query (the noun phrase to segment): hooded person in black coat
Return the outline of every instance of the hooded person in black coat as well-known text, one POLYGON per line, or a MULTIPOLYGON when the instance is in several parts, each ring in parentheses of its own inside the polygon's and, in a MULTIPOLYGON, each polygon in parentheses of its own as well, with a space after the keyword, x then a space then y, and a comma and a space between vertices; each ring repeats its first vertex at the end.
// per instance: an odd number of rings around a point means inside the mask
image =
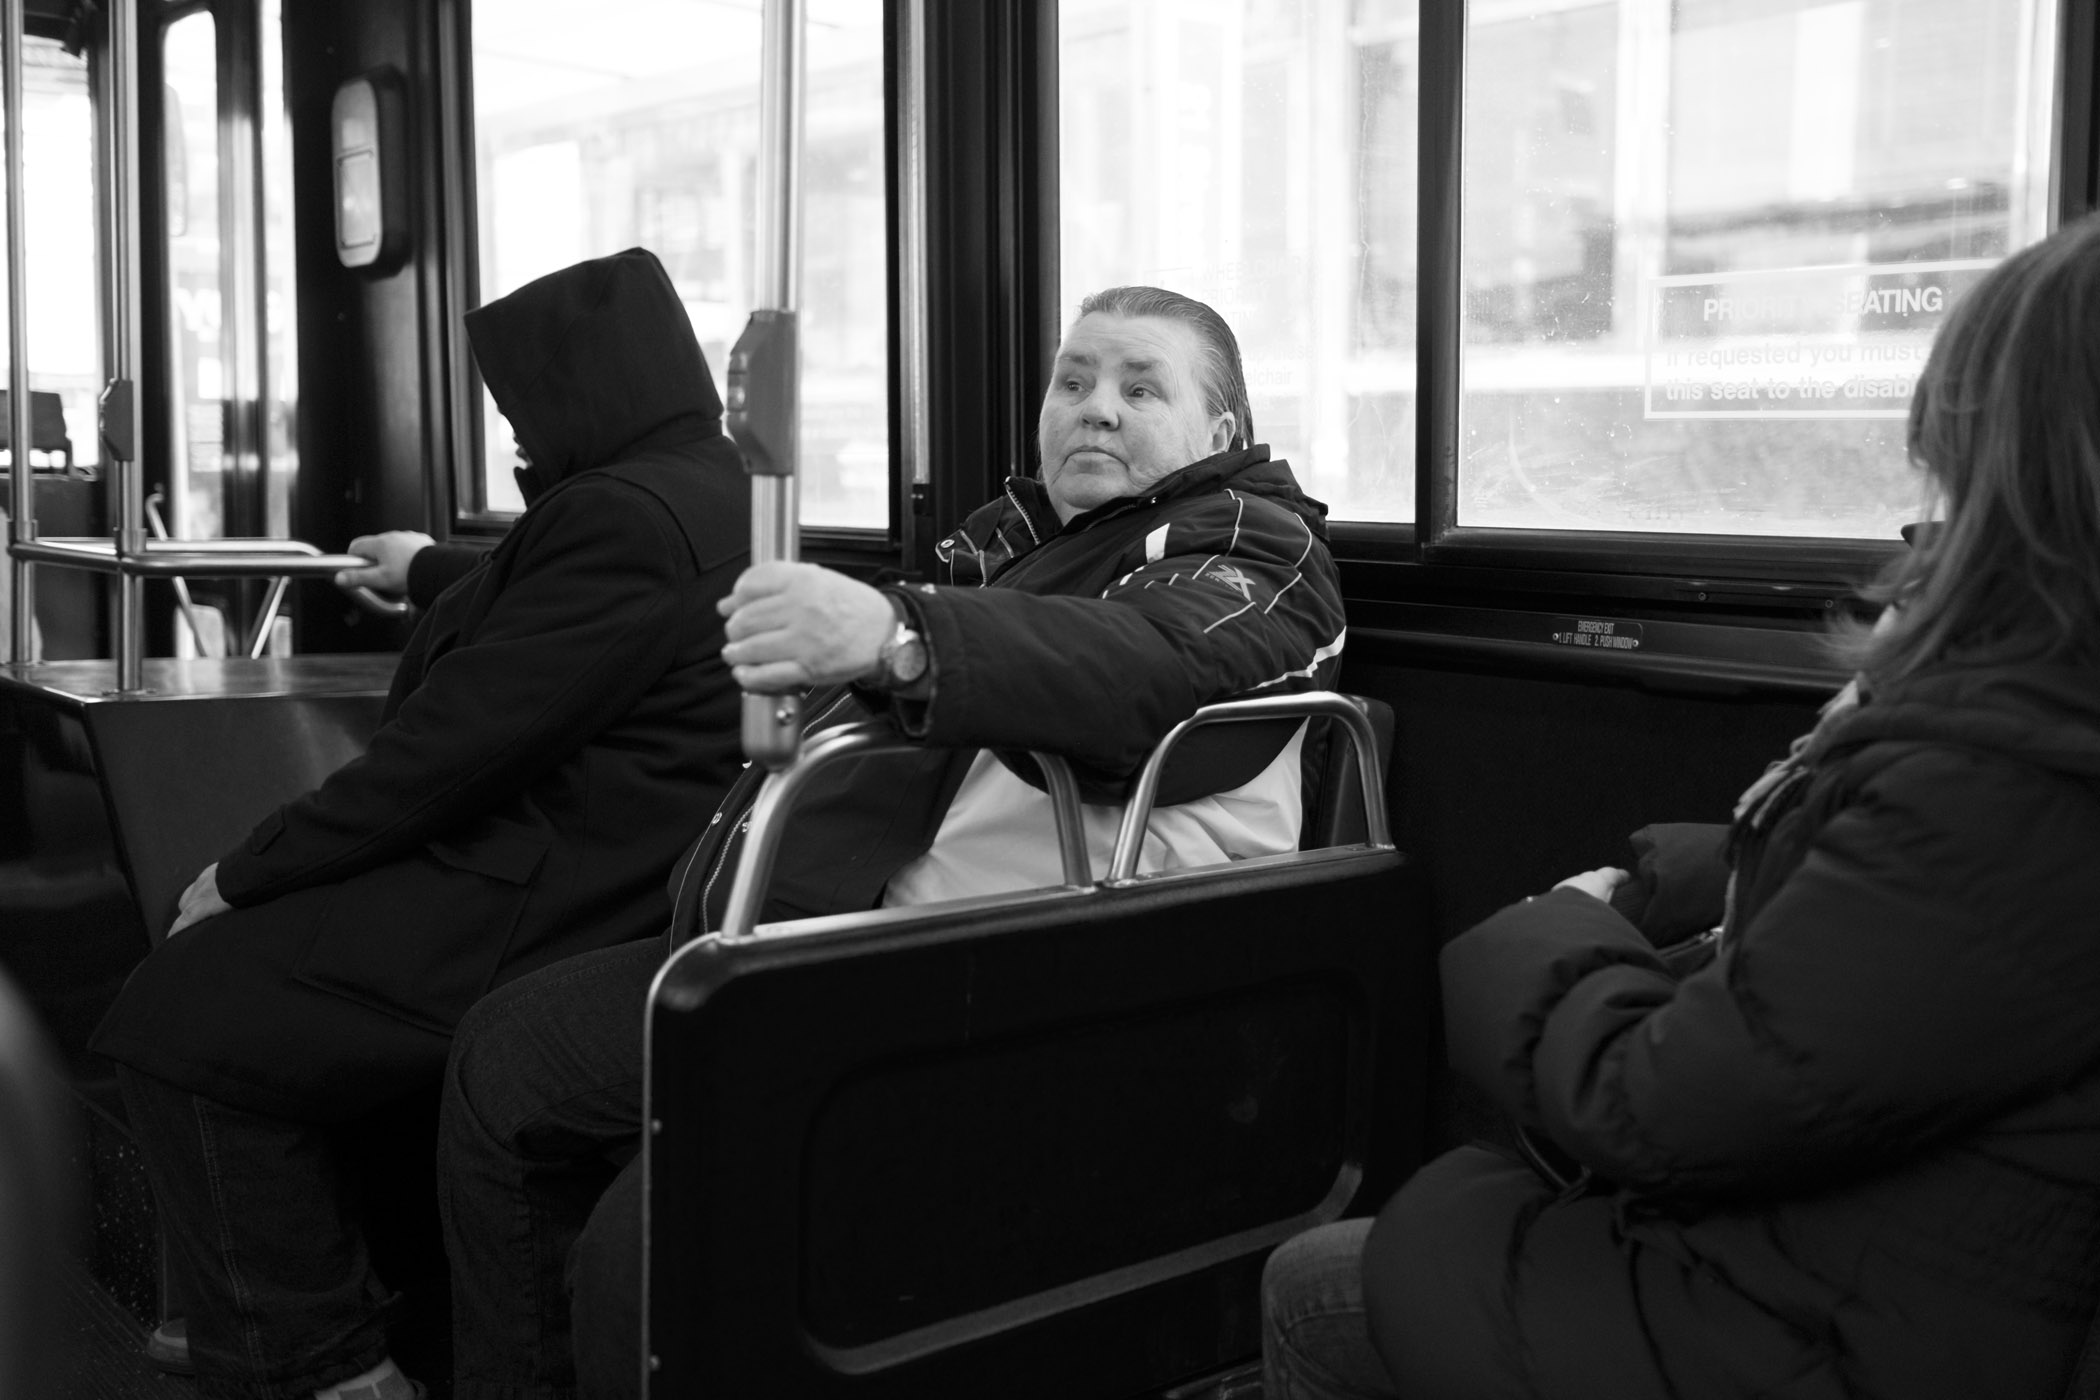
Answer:
POLYGON ((558 271, 468 315, 467 328, 482 373, 530 463, 519 471, 528 506, 499 546, 435 600, 409 640, 369 749, 312 792, 269 814, 191 888, 174 931, 134 972, 93 1042, 116 1061, 161 1204, 197 1367, 219 1394, 297 1394, 356 1376, 386 1359, 377 1287, 342 1199, 328 1128, 429 1091, 440 1076, 457 1020, 490 987, 573 954, 662 933, 671 912, 664 877, 739 770, 738 690, 719 656, 723 624, 715 606, 746 563, 749 489, 738 455, 720 429, 721 404, 683 308, 657 259, 639 248, 558 271))
POLYGON ((1731 880, 1684 860, 1676 875, 1721 897, 1670 931, 1723 921, 1711 961, 1681 977, 1657 948, 1659 898, 1637 926, 1606 901, 1625 872, 1594 870, 1497 914, 1444 950, 1445 1019, 1452 1063, 1585 1174, 1563 1186, 1482 1147, 1452 1152, 1418 1172, 1369 1230, 1353 1221, 1285 1245, 1265 1280, 1273 1391, 1285 1395, 1661 1400, 1721 1397, 2055 1400, 2064 1394, 2100 1302, 2100 658, 2100 225, 2089 220, 2009 258, 1959 304, 1939 336, 1912 403, 1909 448, 1944 499, 1947 519, 1884 590, 1895 608, 1864 647, 1861 681, 1829 706, 1814 733, 1746 793, 1733 822, 1731 880))

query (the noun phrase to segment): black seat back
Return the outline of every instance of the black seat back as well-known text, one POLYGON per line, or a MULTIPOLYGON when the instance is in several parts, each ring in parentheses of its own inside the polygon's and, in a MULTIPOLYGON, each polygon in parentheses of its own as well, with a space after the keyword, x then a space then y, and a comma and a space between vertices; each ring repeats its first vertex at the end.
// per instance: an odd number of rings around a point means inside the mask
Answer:
MULTIPOLYGON (((689 945, 666 968, 653 997, 649 1035, 648 1330, 653 1395, 1131 1395, 1214 1369, 1258 1349, 1257 1279, 1268 1250, 1291 1234, 1356 1206, 1380 1134, 1423 1117, 1421 1076, 1392 1068, 1426 1061, 1430 951, 1421 921, 1409 919, 1408 871, 1391 849, 1358 849, 1189 874, 1112 891, 1042 891, 985 908, 958 905, 811 921, 798 936, 689 945)), ((1384 1163, 1377 1191, 1411 1163, 1384 1163)))
POLYGON ((205 865, 219 858, 277 806, 315 788, 333 771, 362 753, 377 725, 390 658, 356 658, 361 666, 345 668, 345 692, 266 695, 201 695, 85 706, 86 722, 124 867, 151 940, 166 933, 181 893, 205 865))
MULTIPOLYGON (((32 391, 30 395, 30 429, 32 450, 63 455, 66 467, 72 465, 73 451, 64 414, 63 401, 59 393, 47 391, 32 391)), ((0 451, 10 451, 12 443, 12 416, 10 410, 10 390, 0 389, 0 451)))

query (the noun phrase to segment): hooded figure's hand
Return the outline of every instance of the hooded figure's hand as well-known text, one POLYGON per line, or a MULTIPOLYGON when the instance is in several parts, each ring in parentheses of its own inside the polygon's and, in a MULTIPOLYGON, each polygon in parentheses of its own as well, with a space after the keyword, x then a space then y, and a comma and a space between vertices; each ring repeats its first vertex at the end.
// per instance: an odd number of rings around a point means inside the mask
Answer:
POLYGON ((339 588, 350 589, 362 586, 383 594, 400 595, 407 592, 409 566, 415 555, 435 542, 431 536, 413 531, 389 531, 378 535, 357 537, 350 544, 347 552, 373 560, 368 567, 338 571, 333 580, 339 588))
POLYGON ((165 936, 172 938, 190 926, 229 911, 232 907, 220 894, 216 881, 217 861, 203 870, 184 891, 179 900, 178 914, 165 936))

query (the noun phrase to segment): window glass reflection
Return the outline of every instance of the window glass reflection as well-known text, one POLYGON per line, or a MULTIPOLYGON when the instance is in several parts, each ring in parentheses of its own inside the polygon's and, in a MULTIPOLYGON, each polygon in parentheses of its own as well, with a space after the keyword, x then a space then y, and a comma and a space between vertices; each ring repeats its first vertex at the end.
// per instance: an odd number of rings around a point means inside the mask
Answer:
MULTIPOLYGON (((57 394, 73 464, 87 466, 99 462, 96 401, 103 383, 98 319, 79 310, 97 303, 94 123, 86 58, 66 54, 57 42, 29 35, 24 42, 23 148, 29 354, 32 392, 57 394)), ((33 445, 36 466, 58 466, 69 460, 62 451, 43 447, 57 427, 47 420, 33 445)), ((5 317, 7 290, 5 276, 0 274, 0 319, 5 317)), ((0 374, 10 350, 0 336, 0 374)), ((0 252, 4 252, 6 229, 0 224, 0 252)), ((0 402, 4 402, 5 382, 0 379, 0 402)))
POLYGON ((1920 491, 1902 446, 1909 391, 1944 313, 1993 261, 2046 233, 2054 5, 2045 0, 1508 0, 1472 6, 1465 71, 1464 342, 1458 519, 1481 526, 1886 537, 1918 511, 1920 491))
POLYGON ((167 527, 177 538, 216 538, 224 534, 225 434, 229 388, 223 345, 224 316, 219 217, 218 99, 215 24, 210 11, 197 11, 169 23, 163 38, 163 118, 167 156, 166 215, 171 311, 169 319, 169 393, 173 414, 167 527))
POLYGON ((1412 0, 1064 0, 1059 11, 1061 266, 1063 317, 1089 292, 1125 282, 1165 286, 1211 303, 1231 322, 1243 350, 1258 438, 1291 461, 1303 485, 1345 519, 1407 520, 1413 508, 1417 19, 1412 0))
MULTIPOLYGON (((601 0, 586 26, 559 0, 480 0, 472 14, 480 295, 486 301, 568 263, 641 245, 662 259, 719 382, 751 307, 754 292, 760 11, 699 0, 601 0)), ((805 123, 802 288, 801 487, 803 523, 885 529, 889 525, 886 207, 881 0, 809 0, 805 123)), ((484 391, 484 490, 491 511, 518 511, 510 434, 484 391)))
MULTIPOLYGON (((97 301, 94 117, 85 58, 66 54, 54 41, 29 36, 23 46, 23 152, 27 334, 32 401, 30 462, 37 471, 92 467, 99 462, 96 402, 102 383, 101 327, 92 310, 97 301)), ((0 654, 12 655, 11 571, 0 567, 0 654)), ((0 335, 0 419, 5 417, 8 345, 0 335)), ((39 508, 45 533, 62 533, 52 525, 59 517, 47 494, 39 508)), ((0 274, 0 325, 7 316, 7 278, 0 274)), ((0 459, 11 471, 17 456, 12 447, 0 448, 0 459)), ((29 652, 41 656, 41 638, 33 633, 29 652)), ((7 505, 0 500, 0 529, 6 529, 7 505)), ((0 255, 5 255, 6 229, 0 220, 0 255)), ((12 430, 0 423, 0 437, 12 430)))
POLYGON ((264 451, 267 474, 265 516, 267 534, 290 536, 290 496, 297 477, 297 341, 291 136, 283 75, 282 0, 266 0, 261 9, 261 69, 262 204, 264 263, 264 451))

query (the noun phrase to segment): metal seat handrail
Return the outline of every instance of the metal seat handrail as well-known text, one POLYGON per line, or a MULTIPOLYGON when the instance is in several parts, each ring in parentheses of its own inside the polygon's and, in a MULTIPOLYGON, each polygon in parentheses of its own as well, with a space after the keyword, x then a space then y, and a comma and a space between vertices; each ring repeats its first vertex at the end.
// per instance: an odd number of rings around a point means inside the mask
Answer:
MULTIPOLYGON (((921 751, 926 747, 884 723, 872 721, 839 726, 805 739, 792 763, 768 773, 746 821, 746 842, 732 884, 719 937, 730 942, 756 937, 759 914, 786 827, 786 818, 819 770, 846 759, 888 753, 921 751)), ((1078 786, 1062 756, 1033 751, 1047 784, 1057 828, 1065 886, 1077 889, 1091 888, 1094 884, 1087 855, 1078 786)))
POLYGON ((1220 702, 1203 706, 1164 735, 1138 774, 1125 809, 1105 884, 1112 888, 1134 882, 1146 827, 1154 809, 1160 782, 1173 749, 1192 731, 1208 725, 1327 715, 1341 721, 1354 743, 1361 774, 1368 846, 1391 846, 1382 785, 1376 780, 1380 771, 1376 740, 1364 709, 1350 697, 1336 691, 1313 691, 1220 702))
MULTIPOLYGON (((1123 816, 1108 877, 1095 882, 1088 855, 1078 786, 1063 756, 1031 750, 1046 780, 1060 845, 1065 888, 1089 892, 1135 884, 1137 855, 1168 756, 1186 734, 1207 724, 1330 716, 1341 722, 1354 744, 1362 780, 1367 847, 1391 847, 1376 741, 1366 711, 1351 698, 1338 692, 1318 691, 1222 702, 1203 707, 1165 734, 1139 772, 1123 816)), ((806 738, 793 761, 767 775, 746 821, 746 843, 735 872, 719 938, 732 943, 759 937, 759 915, 790 813, 819 771, 845 759, 886 753, 918 751, 926 747, 883 722, 873 721, 836 727, 806 738)))

